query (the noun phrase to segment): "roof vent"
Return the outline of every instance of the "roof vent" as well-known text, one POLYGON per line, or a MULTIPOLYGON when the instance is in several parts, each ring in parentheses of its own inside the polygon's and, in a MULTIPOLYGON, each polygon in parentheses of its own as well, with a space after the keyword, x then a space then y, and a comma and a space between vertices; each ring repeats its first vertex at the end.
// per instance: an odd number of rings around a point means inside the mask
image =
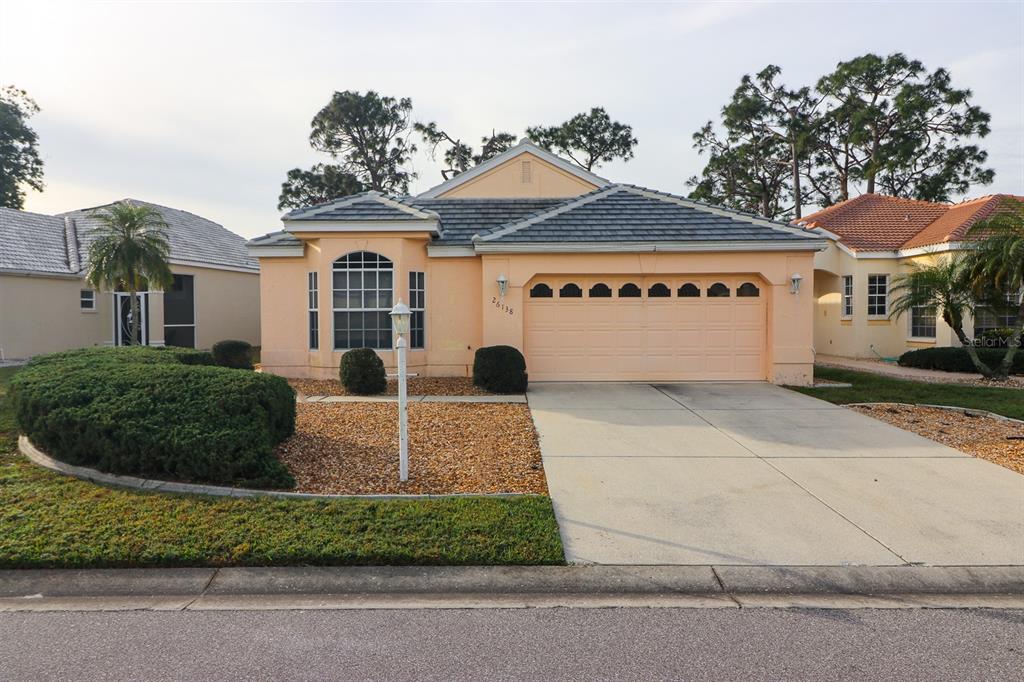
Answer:
POLYGON ((532 166, 531 161, 525 160, 521 162, 521 183, 526 184, 532 183, 532 166))

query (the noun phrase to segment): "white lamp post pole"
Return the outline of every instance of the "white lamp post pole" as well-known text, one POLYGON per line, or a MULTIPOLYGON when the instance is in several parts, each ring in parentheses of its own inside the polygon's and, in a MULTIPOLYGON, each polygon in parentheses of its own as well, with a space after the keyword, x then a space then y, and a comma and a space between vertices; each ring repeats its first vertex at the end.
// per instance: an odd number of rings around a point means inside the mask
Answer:
POLYGON ((400 481, 404 482, 408 481, 408 440, 407 407, 407 366, 406 353, 408 344, 406 338, 409 328, 410 310, 400 299, 390 313, 393 321, 394 330, 398 338, 396 342, 397 355, 399 430, 400 481))

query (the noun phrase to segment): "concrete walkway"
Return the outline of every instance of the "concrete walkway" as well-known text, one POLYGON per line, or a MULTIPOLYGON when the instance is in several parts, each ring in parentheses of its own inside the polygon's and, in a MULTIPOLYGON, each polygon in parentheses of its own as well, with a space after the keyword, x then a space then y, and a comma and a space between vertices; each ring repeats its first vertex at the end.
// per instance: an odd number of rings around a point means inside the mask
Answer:
MULTIPOLYGON (((901 366, 879 360, 846 358, 837 356, 817 355, 815 359, 815 363, 822 366, 859 371, 897 378, 933 383, 991 385, 982 383, 982 379, 977 373, 948 372, 901 366)), ((1024 387, 1024 382, 1013 377, 1006 387, 1024 387)))
MULTIPOLYGON (((408 402, 479 403, 517 403, 521 404, 527 402, 526 396, 521 394, 513 394, 511 395, 487 395, 453 396, 431 395, 408 395, 408 402)), ((298 396, 298 402, 321 403, 397 402, 397 396, 331 396, 319 395, 303 396, 298 396)))
POLYGON ((548 481, 569 562, 615 564, 848 565, 1024 565, 1024 477, 858 413, 768 384, 544 384, 533 385, 529 401, 539 435, 548 481))

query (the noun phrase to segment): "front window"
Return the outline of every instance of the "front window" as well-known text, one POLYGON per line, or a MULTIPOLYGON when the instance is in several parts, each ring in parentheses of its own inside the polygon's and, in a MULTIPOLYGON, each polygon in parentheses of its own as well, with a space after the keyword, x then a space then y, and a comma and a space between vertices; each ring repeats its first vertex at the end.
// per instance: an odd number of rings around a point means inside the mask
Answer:
POLYGON ((333 265, 333 296, 334 350, 344 350, 357 348, 392 349, 392 327, 390 313, 393 303, 393 262, 377 253, 363 251, 349 254, 336 260, 333 265))
POLYGON ((914 306, 910 312, 911 337, 916 338, 934 339, 936 336, 936 312, 934 307, 920 306, 914 306))
POLYGON ((174 275, 172 286, 164 292, 164 342, 166 346, 195 348, 196 342, 194 279, 193 275, 174 275))
POLYGON ((412 271, 409 274, 409 290, 411 315, 410 326, 410 347, 414 349, 425 349, 425 273, 412 271))
POLYGON ((96 309, 95 291, 90 289, 89 290, 80 290, 80 309, 83 311, 95 311, 96 309))
POLYGON ((843 285, 842 300, 842 317, 850 319, 853 315, 853 275, 847 275, 842 278, 843 285))
POLYGON ((867 312, 870 317, 886 317, 888 313, 887 301, 888 287, 888 275, 868 275, 868 307, 867 312))
POLYGON ((983 332, 993 329, 1014 327, 1017 323, 1017 313, 1020 303, 1022 294, 1005 294, 1005 306, 997 309, 987 306, 978 307, 975 312, 975 337, 980 336, 983 332))
POLYGON ((318 272, 308 272, 308 298, 309 350, 317 350, 319 347, 319 317, 318 284, 318 272))

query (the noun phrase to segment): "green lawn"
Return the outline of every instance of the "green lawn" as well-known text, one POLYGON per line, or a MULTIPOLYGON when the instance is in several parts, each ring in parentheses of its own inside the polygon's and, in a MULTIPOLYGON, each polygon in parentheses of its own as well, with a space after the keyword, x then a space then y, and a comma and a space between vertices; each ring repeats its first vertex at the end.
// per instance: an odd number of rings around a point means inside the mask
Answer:
POLYGON ((823 379, 851 383, 853 388, 812 388, 796 387, 794 390, 837 404, 868 402, 897 402, 913 404, 923 403, 985 410, 1013 418, 1024 419, 1024 393, 1021 389, 980 387, 966 385, 929 383, 892 378, 869 373, 817 366, 815 370, 815 377, 823 379))
POLYGON ((112 490, 40 469, 15 452, 16 433, 11 413, 4 400, 6 385, 15 370, 4 368, 0 370, 0 568, 275 565, 492 564, 561 564, 564 556, 550 500, 546 497, 363 501, 351 500, 315 501, 189 497, 112 490))

